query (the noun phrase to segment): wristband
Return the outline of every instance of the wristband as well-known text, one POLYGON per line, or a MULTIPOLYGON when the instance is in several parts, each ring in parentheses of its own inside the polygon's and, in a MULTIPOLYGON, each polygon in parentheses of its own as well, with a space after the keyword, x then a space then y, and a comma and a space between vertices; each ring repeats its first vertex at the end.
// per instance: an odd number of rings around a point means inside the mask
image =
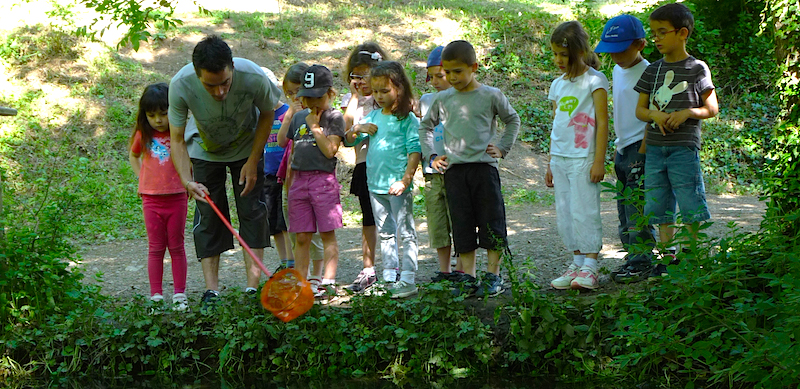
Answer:
POLYGON ((429 168, 433 169, 432 164, 433 160, 439 155, 433 154, 429 159, 429 168))

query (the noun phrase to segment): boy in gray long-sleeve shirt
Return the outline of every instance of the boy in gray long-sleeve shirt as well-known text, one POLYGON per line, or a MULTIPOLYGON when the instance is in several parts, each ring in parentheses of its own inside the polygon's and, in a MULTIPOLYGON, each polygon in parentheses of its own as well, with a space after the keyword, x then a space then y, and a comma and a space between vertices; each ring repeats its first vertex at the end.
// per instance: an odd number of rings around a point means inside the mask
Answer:
POLYGON ((420 139, 423 151, 432 168, 445 172, 445 184, 453 227, 453 238, 456 252, 461 256, 464 273, 458 293, 475 294, 479 296, 493 296, 503 292, 503 282, 499 274, 500 254, 507 245, 505 211, 496 159, 505 157, 515 142, 520 126, 519 116, 500 90, 478 83, 474 76, 478 66, 474 49, 467 41, 453 41, 442 51, 442 65, 452 88, 438 93, 420 126, 420 139), (476 279, 475 250, 479 247, 487 249, 488 261, 488 272, 480 285, 476 279), (433 131, 435 124, 444 122, 444 145, 445 155, 433 155, 433 131), (493 140, 497 133, 497 117, 505 123, 505 130, 497 141, 493 140))

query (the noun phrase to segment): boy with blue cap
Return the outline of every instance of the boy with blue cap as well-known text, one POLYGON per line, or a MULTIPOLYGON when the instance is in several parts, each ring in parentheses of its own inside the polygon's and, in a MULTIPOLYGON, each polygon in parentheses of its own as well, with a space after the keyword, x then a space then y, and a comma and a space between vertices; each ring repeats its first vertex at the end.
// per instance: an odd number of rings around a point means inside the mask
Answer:
POLYGON ((607 22, 595 51, 599 53, 608 53, 616 64, 612 72, 612 86, 614 129, 616 136, 615 170, 618 180, 622 183, 621 194, 630 193, 634 195, 617 200, 619 222, 619 236, 624 247, 628 252, 625 263, 616 271, 612 273, 612 279, 616 282, 638 282, 648 277, 652 269, 652 251, 655 229, 650 225, 642 225, 638 220, 642 214, 642 209, 638 208, 635 199, 641 199, 643 195, 643 177, 645 161, 645 155, 640 152, 647 124, 636 117, 636 108, 639 96, 634 87, 649 64, 640 54, 646 43, 642 21, 633 16, 624 14, 615 17, 607 22), (650 246, 649 252, 640 248, 650 246))
MULTIPOLYGON (((437 256, 440 270, 431 280, 435 282, 448 280, 457 281, 463 273, 459 262, 454 272, 452 271, 450 257, 452 251, 450 218, 444 184, 444 174, 432 168, 431 163, 436 156, 445 154, 444 149, 444 126, 442 120, 435 125, 433 132, 433 150, 427 150, 427 144, 422 144, 424 155, 431 155, 432 157, 422 161, 425 184, 425 191, 426 209, 430 247, 437 249, 437 256)), ((437 93, 451 88, 442 65, 442 52, 445 46, 437 46, 429 55, 427 59, 427 74, 426 79, 436 91, 422 95, 419 100, 420 112, 420 119, 426 115, 437 93)))

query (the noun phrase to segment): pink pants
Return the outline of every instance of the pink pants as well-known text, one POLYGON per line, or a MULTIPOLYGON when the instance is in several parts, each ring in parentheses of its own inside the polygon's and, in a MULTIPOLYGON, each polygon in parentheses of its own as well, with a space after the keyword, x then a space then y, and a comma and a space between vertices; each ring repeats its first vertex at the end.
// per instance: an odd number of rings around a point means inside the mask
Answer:
POLYGON ((188 203, 186 194, 180 193, 169 195, 142 195, 144 218, 148 239, 149 248, 148 259, 148 271, 151 296, 157 293, 162 295, 163 260, 166 249, 169 249, 172 262, 172 270, 174 286, 174 293, 185 293, 187 270, 187 260, 184 245, 184 233, 188 203))

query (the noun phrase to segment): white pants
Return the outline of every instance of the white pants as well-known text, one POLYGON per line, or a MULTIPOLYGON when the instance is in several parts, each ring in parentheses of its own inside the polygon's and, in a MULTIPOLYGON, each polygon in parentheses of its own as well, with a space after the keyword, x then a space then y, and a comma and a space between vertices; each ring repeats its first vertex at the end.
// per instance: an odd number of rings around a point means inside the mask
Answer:
POLYGON ((555 156, 551 157, 550 166, 554 182, 558 232, 569 252, 578 251, 585 253, 598 253, 602 247, 602 224, 600 212, 600 183, 592 183, 590 179, 590 172, 594 159, 593 154, 585 158, 570 158, 555 156))
POLYGON ((413 214, 413 193, 409 191, 398 196, 386 194, 377 194, 370 192, 370 198, 376 225, 380 238, 380 247, 383 266, 383 281, 388 282, 395 282, 398 269, 398 255, 399 249, 397 241, 397 234, 402 242, 402 255, 401 280, 411 284, 415 284, 415 274, 417 270, 418 247, 413 214))

